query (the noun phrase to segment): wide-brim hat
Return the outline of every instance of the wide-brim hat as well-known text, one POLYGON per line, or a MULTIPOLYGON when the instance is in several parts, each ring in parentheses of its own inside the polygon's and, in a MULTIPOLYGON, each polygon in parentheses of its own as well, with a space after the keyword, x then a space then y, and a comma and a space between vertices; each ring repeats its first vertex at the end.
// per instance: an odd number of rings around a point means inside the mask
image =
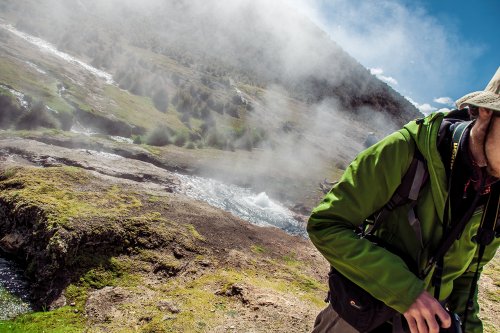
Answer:
POLYGON ((468 105, 479 107, 483 107, 494 111, 500 113, 500 66, 495 74, 486 87, 484 91, 478 91, 470 93, 464 96, 456 101, 456 106, 460 109, 468 105))

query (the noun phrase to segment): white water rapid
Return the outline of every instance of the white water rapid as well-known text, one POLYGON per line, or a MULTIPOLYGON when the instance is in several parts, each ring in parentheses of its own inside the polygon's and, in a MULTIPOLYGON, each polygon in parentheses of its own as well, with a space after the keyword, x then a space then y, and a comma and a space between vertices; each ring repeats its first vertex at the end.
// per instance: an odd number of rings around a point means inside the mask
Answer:
POLYGON ((216 180, 196 176, 178 175, 177 175, 181 181, 181 192, 195 199, 204 201, 213 206, 222 209, 231 213, 258 226, 271 226, 279 228, 291 234, 305 236, 306 232, 304 224, 296 220, 293 213, 289 209, 270 199, 266 193, 262 192, 257 194, 249 189, 241 187, 235 185, 225 184, 216 180))

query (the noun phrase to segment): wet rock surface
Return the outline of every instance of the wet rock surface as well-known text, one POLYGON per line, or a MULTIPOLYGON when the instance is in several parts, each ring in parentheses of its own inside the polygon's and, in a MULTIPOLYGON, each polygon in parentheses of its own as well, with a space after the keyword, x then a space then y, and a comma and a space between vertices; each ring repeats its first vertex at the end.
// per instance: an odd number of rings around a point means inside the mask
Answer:
POLYGON ((18 164, 13 160, 21 158, 24 159, 26 164, 31 164, 46 167, 62 166, 63 165, 77 167, 109 176, 127 180, 132 180, 138 182, 147 182, 170 189, 178 183, 172 173, 164 169, 155 166, 150 163, 135 159, 124 157, 117 154, 89 149, 84 149, 80 148, 74 149, 48 144, 33 140, 19 139, 0 140, 0 153, 6 164, 18 164))

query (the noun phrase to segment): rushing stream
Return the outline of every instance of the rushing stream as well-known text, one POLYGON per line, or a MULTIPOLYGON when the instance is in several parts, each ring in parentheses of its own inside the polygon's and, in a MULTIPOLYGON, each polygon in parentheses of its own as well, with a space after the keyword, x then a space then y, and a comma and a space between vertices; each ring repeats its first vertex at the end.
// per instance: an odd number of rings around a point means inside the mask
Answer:
POLYGON ((193 198, 207 202, 211 205, 229 212, 256 225, 263 226, 271 226, 279 228, 293 235, 306 235, 305 226, 294 218, 293 212, 276 202, 270 199, 264 191, 257 194, 249 189, 233 185, 227 184, 211 179, 200 177, 183 175, 177 174, 181 181, 181 192, 193 198))
POLYGON ((28 301, 28 285, 23 276, 22 270, 13 262, 0 257, 0 320, 4 320, 12 318, 20 314, 32 311, 28 301))

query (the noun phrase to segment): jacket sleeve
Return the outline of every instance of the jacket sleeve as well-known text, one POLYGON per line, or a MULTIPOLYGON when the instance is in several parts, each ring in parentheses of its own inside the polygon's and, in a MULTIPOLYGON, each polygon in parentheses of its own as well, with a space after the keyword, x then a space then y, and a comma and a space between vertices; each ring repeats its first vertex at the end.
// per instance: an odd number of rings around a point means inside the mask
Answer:
MULTIPOLYGON (((463 320, 463 317, 471 286, 472 281, 477 267, 478 254, 476 250, 474 258, 465 272, 458 278, 453 281, 453 289, 448 299, 448 305, 451 311, 456 312, 463 320)), ((476 288, 473 300, 473 307, 471 311, 469 311, 466 327, 466 333, 483 333, 483 326, 478 314, 479 314, 478 293, 478 288, 476 288)), ((485 264, 487 264, 494 256, 499 246, 500 240, 497 238, 491 245, 487 246, 479 267, 479 272, 481 273, 485 264)))
POLYGON ((413 157, 414 144, 400 132, 396 132, 358 155, 347 169, 340 180, 313 211, 308 223, 307 230, 312 242, 327 260, 341 273, 375 297, 401 313, 405 312, 424 289, 424 283, 416 277, 399 257, 364 239, 359 239, 354 230, 358 226, 368 217, 385 205, 399 185, 413 157))

